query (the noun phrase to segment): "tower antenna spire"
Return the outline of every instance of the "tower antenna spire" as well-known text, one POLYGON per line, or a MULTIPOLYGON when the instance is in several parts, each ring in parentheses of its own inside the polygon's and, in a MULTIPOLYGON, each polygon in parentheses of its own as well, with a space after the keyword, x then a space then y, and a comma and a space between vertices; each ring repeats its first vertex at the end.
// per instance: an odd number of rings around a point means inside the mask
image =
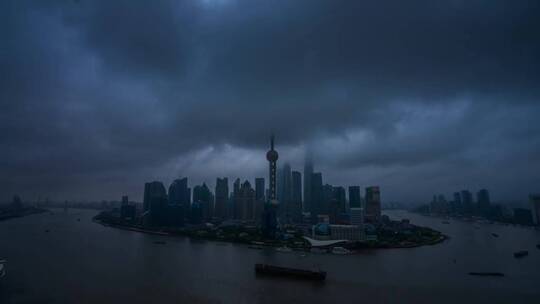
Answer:
POLYGON ((270 200, 275 200, 276 198, 276 163, 279 157, 278 153, 274 148, 274 137, 273 132, 270 138, 270 149, 267 153, 266 157, 269 162, 269 188, 270 192, 269 197, 270 200))

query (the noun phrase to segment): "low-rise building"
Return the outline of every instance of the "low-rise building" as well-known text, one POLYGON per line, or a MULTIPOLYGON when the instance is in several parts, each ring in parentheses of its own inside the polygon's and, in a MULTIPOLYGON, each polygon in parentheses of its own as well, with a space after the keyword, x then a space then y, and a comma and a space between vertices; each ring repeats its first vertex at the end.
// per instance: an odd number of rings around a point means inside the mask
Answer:
POLYGON ((317 240, 338 240, 357 241, 364 240, 365 236, 363 229, 356 225, 330 225, 326 223, 315 225, 312 228, 312 237, 317 240))

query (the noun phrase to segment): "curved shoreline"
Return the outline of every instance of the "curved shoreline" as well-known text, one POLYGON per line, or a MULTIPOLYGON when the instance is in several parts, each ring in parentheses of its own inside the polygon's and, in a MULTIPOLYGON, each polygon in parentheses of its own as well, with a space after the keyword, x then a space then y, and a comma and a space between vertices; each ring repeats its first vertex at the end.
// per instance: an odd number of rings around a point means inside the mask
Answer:
POLYGON ((50 212, 49 210, 40 208, 30 208, 23 210, 19 211, 0 215, 0 221, 6 221, 12 219, 24 217, 29 216, 35 214, 40 214, 50 212))
MULTIPOLYGON (((113 223, 100 219, 96 216, 91 220, 95 223, 105 226, 123 230, 155 235, 175 237, 185 237, 194 240, 199 240, 212 241, 220 243, 229 243, 236 244, 255 245, 270 248, 277 248, 287 246, 287 244, 281 241, 268 240, 261 242, 254 241, 246 239, 239 239, 212 237, 196 235, 183 231, 178 230, 174 231, 168 231, 153 229, 136 225, 113 223)), ((376 241, 357 242, 345 247, 350 247, 353 254, 364 250, 385 249, 407 249, 425 246, 431 246, 436 245, 444 241, 449 239, 449 237, 437 231, 440 234, 438 238, 429 241, 404 245, 396 244, 382 244, 376 241)), ((310 246, 294 247, 288 247, 295 251, 300 251, 309 252, 313 248, 318 248, 310 246)), ((255 248, 259 250, 263 248, 255 248)), ((430 228, 428 229, 436 231, 430 228)))

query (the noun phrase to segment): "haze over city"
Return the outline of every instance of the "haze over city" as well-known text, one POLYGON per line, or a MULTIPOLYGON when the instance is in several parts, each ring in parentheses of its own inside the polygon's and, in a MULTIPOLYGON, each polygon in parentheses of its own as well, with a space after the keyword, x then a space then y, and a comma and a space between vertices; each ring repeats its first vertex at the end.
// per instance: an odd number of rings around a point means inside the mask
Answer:
POLYGON ((383 200, 407 203, 428 202, 434 193, 449 193, 462 189, 489 189, 494 201, 527 201, 527 195, 538 190, 540 163, 539 87, 540 73, 539 4, 534 1, 425 1, 380 3, 359 1, 240 1, 226 0, 145 2, 139 1, 78 1, 49 2, 3 1, 0 5, 0 22, 3 41, 0 53, 0 125, 1 201, 10 201, 14 193, 29 201, 47 197, 58 200, 88 200, 117 199, 124 194, 142 202, 143 183, 150 180, 163 180, 166 184, 186 175, 194 186, 204 181, 213 189, 216 177, 250 179, 267 176, 265 155, 269 134, 275 132, 280 153, 279 166, 288 161, 294 169, 301 171, 306 150, 313 154, 316 170, 323 172, 324 182, 336 185, 380 185, 383 200))
POLYGON ((151 303, 300 303, 449 303, 537 303, 540 296, 540 13, 539 0, 102 0, 1 0, 0 9, 0 303, 146 304, 151 303))

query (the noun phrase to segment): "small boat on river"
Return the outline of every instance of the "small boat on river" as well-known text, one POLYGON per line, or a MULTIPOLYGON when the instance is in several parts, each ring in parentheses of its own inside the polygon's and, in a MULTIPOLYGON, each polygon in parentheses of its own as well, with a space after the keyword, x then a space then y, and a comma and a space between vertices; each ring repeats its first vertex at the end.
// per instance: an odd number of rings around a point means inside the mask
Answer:
POLYGON ((488 276, 503 277, 505 276, 504 273, 496 272, 469 272, 469 275, 476 276, 488 276))
POLYGON ((524 250, 520 250, 522 251, 515 252, 514 255, 515 258, 522 258, 528 255, 528 251, 524 250))
POLYGON ((7 273, 6 270, 6 266, 7 260, 3 259, 0 259, 0 283, 5 278, 7 273))

